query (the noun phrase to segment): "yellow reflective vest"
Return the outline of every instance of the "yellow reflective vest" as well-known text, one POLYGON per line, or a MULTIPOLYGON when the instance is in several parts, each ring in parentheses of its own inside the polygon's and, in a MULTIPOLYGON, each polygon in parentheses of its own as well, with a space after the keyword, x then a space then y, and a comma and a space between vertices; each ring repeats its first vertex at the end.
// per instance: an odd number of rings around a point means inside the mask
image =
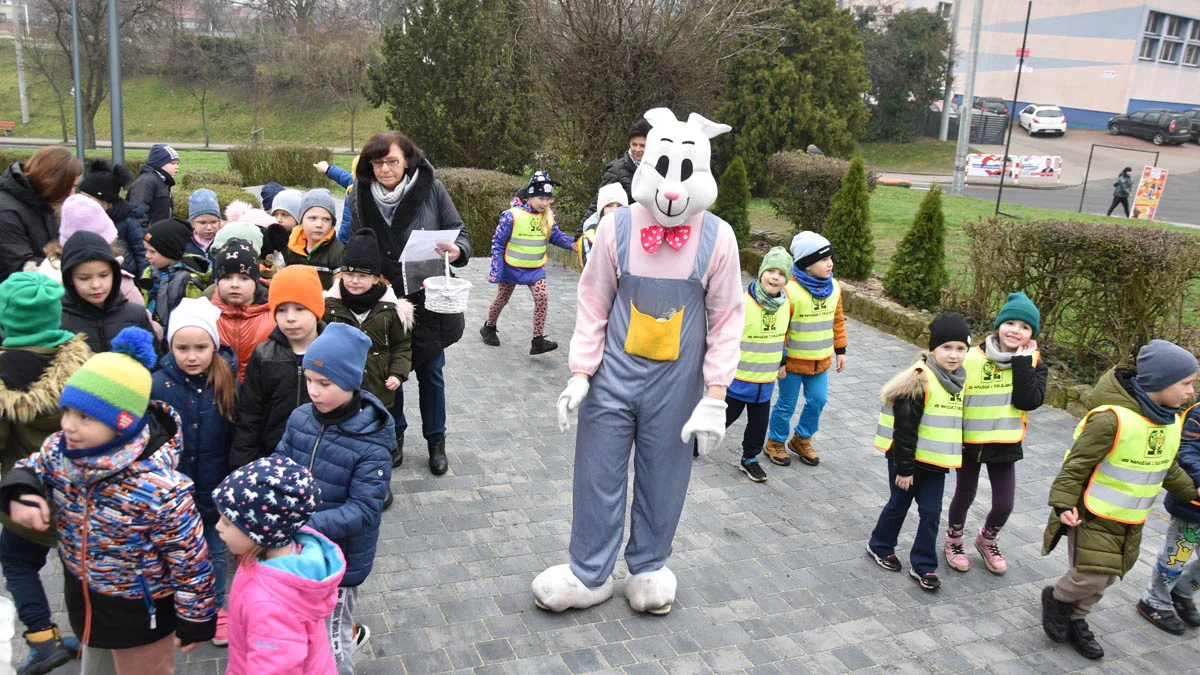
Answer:
MULTIPOLYGON (((923 363, 917 363, 909 369, 919 372, 924 379, 925 387, 924 409, 917 431, 917 447, 915 451, 915 459, 920 462, 946 468, 959 468, 962 464, 962 422, 963 398, 962 393, 952 394, 946 391, 936 377, 930 373, 923 363)), ((879 417, 874 447, 884 451, 891 450, 893 442, 894 414, 892 403, 883 404, 879 417)))
POLYGON ((785 289, 791 302, 792 308, 791 319, 786 341, 787 358, 807 360, 820 360, 831 357, 834 353, 834 322, 841 292, 840 284, 833 279, 834 290, 828 298, 817 299, 805 288, 791 277, 785 289))
POLYGON ((788 332, 788 318, 791 310, 790 302, 784 301, 774 313, 767 313, 749 291, 744 296, 745 324, 740 346, 741 350, 735 378, 742 381, 754 383, 766 383, 775 381, 781 365, 785 338, 788 332))
POLYGON ((1174 422, 1168 425, 1158 425, 1131 409, 1116 405, 1106 405, 1092 409, 1075 429, 1075 438, 1079 437, 1091 416, 1099 412, 1110 411, 1116 414, 1118 420, 1117 433, 1111 449, 1094 471, 1084 493, 1084 505, 1092 514, 1126 524, 1135 525, 1143 523, 1152 507, 1170 467, 1175 461, 1181 442, 1182 416, 1177 415, 1174 422))
MULTIPOLYGON (((988 358, 981 345, 970 350, 964 362, 966 377, 963 392, 963 442, 970 444, 1015 443, 1023 440, 1027 426, 1027 413, 1012 406, 1013 382, 1012 369, 1000 369, 995 362, 988 358)), ((1034 367, 1038 363, 1040 352, 1034 352, 1033 357, 1034 367)))
POLYGON ((530 213, 520 208, 512 208, 507 211, 513 215, 513 229, 506 248, 504 257, 505 263, 513 267, 526 268, 534 268, 543 267, 547 261, 547 238, 541 230, 542 215, 530 213))

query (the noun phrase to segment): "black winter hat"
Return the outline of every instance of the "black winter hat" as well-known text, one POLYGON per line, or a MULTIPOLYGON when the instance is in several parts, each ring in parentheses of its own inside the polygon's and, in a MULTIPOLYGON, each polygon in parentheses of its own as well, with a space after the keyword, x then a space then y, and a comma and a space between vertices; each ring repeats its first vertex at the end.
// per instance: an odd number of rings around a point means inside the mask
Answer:
POLYGON ((379 276, 382 272, 379 241, 374 232, 367 227, 354 232, 347 243, 345 249, 342 262, 342 272, 356 272, 375 276, 379 276))
POLYGON ((930 338, 929 343, 930 352, 946 342, 962 342, 970 346, 970 329, 966 320, 962 315, 955 312, 943 312, 935 317, 929 325, 930 338))
POLYGON ((80 299, 71 279, 72 269, 85 262, 92 261, 101 261, 108 264, 112 270, 113 282, 112 288, 105 302, 111 302, 115 295, 120 295, 120 266, 108 242, 98 234, 87 231, 80 231, 75 233, 67 240, 62 249, 60 265, 66 293, 76 299, 80 299))
POLYGON ((120 200, 121 189, 132 181, 132 175, 128 168, 123 165, 114 166, 106 159, 98 158, 91 161, 87 173, 77 187, 77 192, 87 194, 110 204, 117 204, 120 200))
POLYGON ((526 199, 537 197, 554 197, 553 188, 561 184, 551 180, 549 176, 548 172, 540 170, 534 172, 527 187, 527 194, 526 199))
POLYGON ((192 230, 186 222, 172 218, 154 223, 147 231, 144 238, 156 251, 168 259, 181 260, 184 255, 188 241, 192 236, 192 230))
POLYGON ((252 244, 243 239, 235 238, 229 240, 220 250, 216 251, 214 258, 214 280, 220 280, 231 274, 243 274, 256 281, 260 279, 259 259, 253 248, 252 244))

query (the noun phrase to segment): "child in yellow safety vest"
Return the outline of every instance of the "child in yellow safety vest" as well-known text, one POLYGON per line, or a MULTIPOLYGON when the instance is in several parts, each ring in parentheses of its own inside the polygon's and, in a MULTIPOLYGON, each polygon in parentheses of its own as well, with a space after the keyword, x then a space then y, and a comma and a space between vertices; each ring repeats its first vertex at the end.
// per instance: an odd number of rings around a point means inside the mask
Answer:
POLYGON ((534 302, 533 333, 530 354, 535 355, 555 350, 558 345, 545 337, 545 323, 548 311, 548 291, 545 269, 548 242, 568 250, 573 250, 574 239, 560 230, 551 207, 554 186, 559 184, 550 180, 547 171, 536 171, 531 178, 523 201, 519 194, 510 208, 501 214, 492 243, 492 259, 489 281, 498 285, 497 294, 490 307, 488 317, 479 331, 484 343, 491 346, 499 346, 497 323, 501 312, 508 302, 516 285, 530 286, 534 302))
POLYGON ((875 438, 875 447, 885 452, 887 458, 890 496, 879 517, 867 547, 867 554, 883 569, 895 572, 901 571, 901 564, 894 551, 908 510, 915 498, 918 507, 919 523, 910 554, 910 576, 926 591, 936 591, 940 586, 936 545, 946 472, 961 465, 962 437, 962 393, 967 371, 962 367, 970 345, 968 324, 962 316, 952 311, 937 315, 929 325, 929 351, 921 354, 912 366, 892 378, 881 390, 882 406, 875 438))
POLYGON ((1075 440, 1051 486, 1048 504, 1053 508, 1043 539, 1043 555, 1049 554, 1066 534, 1069 571, 1053 585, 1041 590, 1043 631, 1055 642, 1069 642, 1080 654, 1091 659, 1101 659, 1105 653, 1090 629, 1085 618, 1107 589, 1134 566, 1140 553, 1142 527, 1162 487, 1183 501, 1197 499, 1196 485, 1176 461, 1181 442, 1182 419, 1179 408, 1191 397, 1199 368, 1196 358, 1184 348, 1163 340, 1153 340, 1139 351, 1135 370, 1116 366, 1098 380, 1092 398, 1093 408, 1076 427, 1075 440))
POLYGON ((1008 565, 998 545, 999 534, 1013 509, 1015 494, 1015 463, 1023 457, 1022 441, 1026 432, 1027 412, 1037 409, 1043 403, 1048 372, 1034 339, 1040 330, 1040 312, 1023 292, 1009 294, 993 324, 994 332, 969 351, 965 363, 967 378, 963 393, 963 449, 962 466, 956 470, 955 492, 948 508, 948 529, 943 548, 948 566, 960 572, 969 571, 969 561, 964 545, 966 516, 976 494, 981 467, 986 465, 992 492, 992 504, 983 526, 975 537, 974 544, 988 570, 995 574, 1005 574, 1008 565))
POLYGON ((790 250, 794 263, 787 289, 792 308, 789 330, 785 345, 787 354, 786 375, 779 383, 779 395, 771 413, 766 454, 772 463, 782 466, 790 466, 789 448, 805 465, 816 466, 820 456, 811 441, 818 430, 820 417, 827 400, 829 369, 835 365, 838 373, 845 369, 847 341, 840 286, 832 276, 834 251, 830 242, 819 234, 803 231, 792 239, 790 250), (804 395, 804 406, 788 441, 789 427, 802 388, 804 395))
POLYGON ((791 315, 791 305, 785 290, 792 261, 789 251, 781 247, 773 247, 763 258, 756 280, 750 283, 744 296, 745 321, 738 364, 734 379, 726 390, 726 427, 731 426, 740 416, 744 408, 747 412, 747 425, 743 438, 740 468, 753 482, 765 482, 767 477, 758 460, 766 437, 775 380, 784 376, 784 345, 791 315))

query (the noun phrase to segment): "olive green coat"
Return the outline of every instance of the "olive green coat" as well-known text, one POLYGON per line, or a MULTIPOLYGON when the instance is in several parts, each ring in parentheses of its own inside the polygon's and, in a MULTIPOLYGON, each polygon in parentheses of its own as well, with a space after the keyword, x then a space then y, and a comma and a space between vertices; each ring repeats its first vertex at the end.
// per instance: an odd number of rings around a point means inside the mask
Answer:
MULTIPOLYGON (((1091 416, 1083 431, 1075 441, 1050 489, 1049 505, 1053 508, 1044 534, 1043 555, 1049 554, 1069 528, 1061 523, 1058 513, 1076 507, 1083 521, 1075 530, 1075 567, 1082 572, 1124 576, 1136 563, 1140 550, 1142 525, 1128 525, 1091 514, 1083 504, 1083 495, 1095 468, 1111 450, 1116 439, 1117 421, 1115 413, 1103 412, 1091 416)), ((1134 370, 1115 368, 1105 373, 1097 383, 1093 397, 1093 406, 1118 405, 1141 413, 1141 406, 1128 389, 1134 370)), ((1196 487, 1185 471, 1173 463, 1163 483, 1163 487, 1180 498, 1190 500, 1196 498, 1196 487)))
POLYGON ((326 293, 326 308, 324 319, 326 323, 345 323, 360 329, 371 339, 372 345, 367 358, 362 387, 377 397, 388 409, 394 404, 395 392, 386 388, 385 381, 390 376, 395 376, 404 382, 412 368, 412 348, 411 333, 413 325, 414 307, 408 300, 397 298, 391 287, 373 307, 361 323, 340 299, 341 284, 336 283, 326 293))

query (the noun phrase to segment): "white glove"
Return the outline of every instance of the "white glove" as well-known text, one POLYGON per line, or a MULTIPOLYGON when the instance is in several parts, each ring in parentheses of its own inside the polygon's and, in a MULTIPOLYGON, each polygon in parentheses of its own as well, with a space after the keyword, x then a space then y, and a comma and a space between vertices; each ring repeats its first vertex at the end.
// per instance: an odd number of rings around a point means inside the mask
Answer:
POLYGON ((704 455, 711 449, 715 449, 723 440, 725 433, 725 413, 727 406, 725 401, 707 397, 703 397, 697 404, 688 420, 682 428, 681 438, 684 443, 690 443, 694 437, 696 441, 696 449, 699 455, 704 455))
POLYGON ((557 402, 559 427, 561 432, 569 431, 569 414, 577 409, 589 390, 590 386, 588 377, 572 376, 566 387, 560 395, 557 402))

